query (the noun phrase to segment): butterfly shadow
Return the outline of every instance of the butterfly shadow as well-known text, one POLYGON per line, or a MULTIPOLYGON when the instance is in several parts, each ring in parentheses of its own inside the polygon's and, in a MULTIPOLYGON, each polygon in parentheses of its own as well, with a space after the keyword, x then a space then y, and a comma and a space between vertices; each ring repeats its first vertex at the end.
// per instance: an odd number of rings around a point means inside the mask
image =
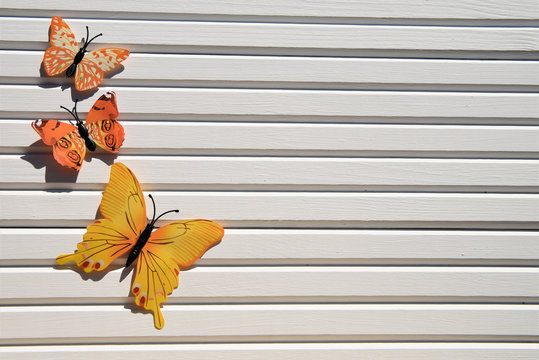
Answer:
MULTIPOLYGON (((60 183, 64 184, 69 183, 75 183, 78 176, 78 171, 65 167, 56 162, 51 151, 43 152, 43 149, 48 148, 41 139, 26 147, 25 154, 21 156, 21 159, 27 161, 36 169, 40 169, 45 167, 45 182, 49 184, 60 183)), ((62 191, 71 191, 71 189, 62 186, 62 191)), ((47 191, 56 191, 53 189, 44 189, 47 191)))
POLYGON ((115 153, 109 152, 98 148, 93 152, 91 152, 87 151, 85 159, 86 162, 90 162, 94 159, 97 159, 110 166, 113 165, 119 154, 117 152, 115 153))
MULTIPOLYGON (((45 70, 43 61, 42 61, 39 68, 40 78, 38 84, 39 87, 47 89, 56 87, 60 87, 62 91, 66 90, 71 89, 71 97, 73 102, 78 101, 82 101, 91 97, 100 89, 98 87, 84 91, 79 91, 75 88, 74 84, 74 80, 69 78, 64 75, 66 74, 60 74, 56 76, 48 76, 45 70)), ((104 74, 104 81, 124 71, 125 67, 121 64, 119 64, 113 69, 104 74)))
POLYGON ((95 281, 100 281, 104 277, 110 272, 121 268, 121 265, 117 265, 113 264, 109 265, 105 270, 101 271, 94 271, 87 273, 75 264, 71 264, 69 265, 57 265, 53 266, 54 269, 62 271, 69 270, 76 272, 80 276, 82 280, 86 281, 90 280, 95 281))
MULTIPOLYGON (((36 169, 40 169, 45 167, 45 183, 52 185, 58 185, 62 184, 61 190, 57 189, 53 186, 49 186, 49 188, 44 190, 53 192, 60 191, 69 191, 73 190, 64 184, 76 183, 79 173, 80 172, 61 165, 54 159, 52 152, 49 147, 44 144, 42 140, 38 140, 25 149, 25 154, 21 156, 21 159, 27 161, 36 169)), ((118 156, 118 153, 109 153, 99 149, 94 152, 86 151, 85 162, 91 163, 93 159, 98 159, 108 165, 112 165, 118 156)))

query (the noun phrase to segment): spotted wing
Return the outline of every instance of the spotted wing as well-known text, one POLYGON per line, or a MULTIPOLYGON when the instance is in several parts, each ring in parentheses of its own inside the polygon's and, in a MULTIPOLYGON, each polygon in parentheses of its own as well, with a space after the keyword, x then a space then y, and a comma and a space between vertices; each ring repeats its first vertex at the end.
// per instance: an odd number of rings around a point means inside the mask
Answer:
POLYGON ((67 48, 63 48, 55 46, 48 48, 45 52, 43 60, 44 66, 46 73, 50 76, 54 76, 66 71, 68 67, 72 64, 75 56, 75 52, 67 48))
POLYGON ((128 57, 130 53, 128 50, 120 48, 110 47, 108 48, 103 48, 90 52, 85 55, 85 59, 93 62, 104 72, 110 71, 118 65, 128 57))
POLYGON ((76 129, 74 131, 63 137, 53 145, 53 156, 58 163, 62 165, 73 169, 79 171, 86 154, 86 147, 84 141, 76 129))
POLYGON ((116 100, 116 96, 114 92, 107 92, 98 99, 90 110, 86 120, 86 125, 93 140, 103 149, 113 152, 117 152, 124 141, 125 136, 123 127, 116 119, 118 116, 118 110, 116 100))
POLYGON ((96 63, 90 61, 85 57, 77 66, 75 74, 75 86, 78 91, 83 91, 90 90, 97 87, 102 81, 104 75, 102 70, 98 67, 96 63))
POLYGON ((60 164, 78 171, 82 164, 86 151, 84 141, 80 136, 76 127, 70 124, 54 120, 47 120, 39 119, 31 123, 32 128, 39 134, 45 144, 53 146, 53 155, 56 161, 60 164))
POLYGON ((69 49, 75 53, 78 51, 78 43, 73 33, 70 28, 64 20, 58 16, 54 16, 51 21, 50 30, 50 41, 53 46, 69 49))
POLYGON ((60 17, 56 16, 52 18, 50 28, 50 41, 52 45, 45 52, 43 59, 44 67, 47 75, 52 76, 58 75, 67 69, 73 62, 75 56, 78 51, 78 44, 73 33, 65 21, 63 21, 60 17))
POLYGON ((31 123, 32 128, 39 134, 43 141, 47 145, 53 145, 63 137, 78 129, 70 124, 56 120, 39 119, 31 123))
POLYGON ((84 91, 92 89, 98 86, 103 80, 104 73, 112 69, 128 57, 129 51, 124 49, 116 48, 103 48, 86 54, 81 62, 78 64, 75 76, 75 85, 77 90, 84 91))
POLYGON ((104 270, 117 258, 129 251, 135 243, 146 225, 146 213, 144 199, 138 182, 131 171, 124 165, 116 162, 111 168, 111 175, 103 196, 99 209, 104 218, 96 220, 92 225, 88 226, 82 242, 77 245, 77 251, 73 254, 60 255, 55 261, 59 264, 64 264, 73 261, 86 272, 104 270))
POLYGON ((164 318, 161 311, 160 306, 178 285, 180 268, 192 265, 197 260, 212 246, 220 241, 224 234, 223 228, 219 225, 208 220, 186 220, 171 223, 154 231, 139 255, 136 271, 132 287, 132 292, 135 296, 135 303, 139 306, 152 311, 154 315, 154 324, 157 329, 162 329, 164 325, 164 318))

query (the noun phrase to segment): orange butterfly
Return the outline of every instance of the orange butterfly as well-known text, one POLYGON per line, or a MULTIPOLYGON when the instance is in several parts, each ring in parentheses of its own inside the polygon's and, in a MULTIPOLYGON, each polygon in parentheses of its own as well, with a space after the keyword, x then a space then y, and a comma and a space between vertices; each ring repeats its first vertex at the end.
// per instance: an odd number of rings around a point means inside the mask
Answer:
POLYGON ((69 77, 75 75, 75 86, 77 90, 83 91, 95 88, 102 82, 104 73, 111 70, 128 57, 130 52, 125 49, 112 47, 99 49, 88 53, 86 49, 89 44, 96 38, 103 34, 98 34, 89 40, 89 30, 86 26, 87 35, 83 44, 80 49, 73 33, 64 20, 57 16, 52 18, 50 29, 50 41, 52 45, 45 52, 43 60, 45 70, 48 76, 54 76, 66 71, 66 76, 69 77))
POLYGON ((203 255, 205 251, 222 239, 224 231, 221 226, 208 220, 201 219, 176 221, 168 224, 154 231, 156 221, 164 215, 179 210, 169 210, 155 218, 155 202, 149 194, 153 204, 154 214, 151 221, 147 222, 145 201, 139 183, 133 173, 124 164, 116 163, 111 167, 110 179, 103 195, 99 210, 104 217, 95 221, 92 225, 88 226, 82 242, 78 244, 75 254, 59 255, 55 261, 60 265, 73 261, 86 272, 101 271, 107 268, 113 260, 128 253, 126 267, 137 261, 136 268, 131 290, 135 298, 135 303, 154 313, 154 324, 157 329, 163 329, 164 321, 160 306, 178 285, 180 268, 190 266, 203 255))
POLYGON ((54 157, 59 164, 79 171, 86 153, 86 148, 91 151, 95 151, 97 145, 106 150, 113 152, 117 152, 124 141, 124 130, 122 126, 116 119, 119 113, 117 107, 115 92, 107 92, 98 99, 90 110, 87 117, 85 124, 80 120, 76 108, 77 101, 74 107, 71 111, 61 105, 61 107, 69 112, 76 119, 76 126, 55 120, 38 119, 31 124, 33 129, 40 135, 44 143, 53 146, 53 153, 54 157))

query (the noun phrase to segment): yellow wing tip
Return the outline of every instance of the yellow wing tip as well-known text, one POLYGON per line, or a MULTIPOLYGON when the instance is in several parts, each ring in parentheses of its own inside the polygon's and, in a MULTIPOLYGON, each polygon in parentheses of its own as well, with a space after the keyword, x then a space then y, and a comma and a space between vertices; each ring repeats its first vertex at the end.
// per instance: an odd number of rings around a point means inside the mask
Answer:
POLYGON ((154 325, 156 329, 160 330, 164 328, 165 322, 164 317, 159 307, 161 305, 159 304, 157 309, 156 310, 152 309, 152 310, 154 317, 154 325))
POLYGON ((59 255, 56 259, 56 263, 59 265, 63 265, 71 261, 75 261, 74 260, 73 258, 75 254, 62 254, 64 255, 59 255))

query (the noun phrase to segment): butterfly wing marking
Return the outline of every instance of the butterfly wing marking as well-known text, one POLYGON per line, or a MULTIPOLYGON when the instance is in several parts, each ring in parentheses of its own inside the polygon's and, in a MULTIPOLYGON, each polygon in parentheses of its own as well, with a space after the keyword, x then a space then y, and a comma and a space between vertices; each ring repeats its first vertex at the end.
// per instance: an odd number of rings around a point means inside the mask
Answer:
POLYGON ((64 20, 58 16, 54 16, 51 21, 50 30, 50 41, 52 45, 57 47, 66 48, 70 50, 75 54, 78 50, 78 43, 73 33, 70 28, 64 20))
MULTIPOLYGON (((84 91, 92 89, 98 86, 103 81, 103 73, 112 69, 127 58, 130 53, 127 49, 110 47, 100 49, 86 53, 83 59, 77 66, 75 74, 75 86, 78 91, 84 91)), ((77 42, 73 33, 65 21, 56 16, 52 18, 50 29, 50 41, 52 46, 45 51, 43 60, 46 73, 50 76, 58 75, 67 69, 73 62, 75 57, 79 50, 77 42)))
POLYGON ((83 237, 83 241, 77 244, 77 251, 73 254, 69 254, 61 255, 56 258, 56 262, 61 265, 73 261, 82 269, 86 272, 97 271, 101 271, 108 267, 113 260, 124 254, 134 245, 136 238, 133 238, 130 232, 120 228, 117 221, 110 219, 98 219, 91 225, 87 227, 87 231, 83 237))
POLYGON ((53 145, 53 155, 56 161, 60 164, 78 171, 82 165, 86 152, 86 146, 77 129, 74 130, 74 131, 63 137, 53 145))
POLYGON ((55 46, 48 48, 45 52, 43 60, 44 66, 46 73, 50 76, 54 76, 66 71, 68 67, 72 64, 75 56, 75 52, 67 48, 63 48, 55 46))
POLYGON ((103 71, 93 62, 84 58, 77 66, 75 74, 75 86, 78 91, 84 91, 89 90, 95 88, 102 82, 103 78, 103 71))
POLYGON ((52 45, 45 52, 43 60, 45 70, 48 76, 53 76, 58 75, 67 69, 73 62, 75 56, 78 51, 78 44, 73 33, 67 24, 60 17, 56 16, 52 18, 50 28, 50 41, 52 45))
POLYGON ((90 52, 85 55, 85 59, 91 61, 97 65, 102 71, 106 72, 111 70, 117 66, 129 56, 130 52, 126 49, 111 47, 107 48, 103 48, 90 52))
POLYGON ((56 120, 39 119, 31 123, 32 128, 39 134, 43 141, 47 145, 53 145, 59 140, 73 131, 77 130, 77 128, 70 124, 56 120))
POLYGON ((107 92, 98 99, 90 110, 86 120, 86 125, 93 140, 103 149, 113 152, 117 152, 124 141, 125 135, 123 127, 116 119, 118 115, 118 110, 116 100, 115 92, 107 92))
POLYGON ((129 251, 140 235, 146 225, 146 214, 145 205, 139 183, 131 171, 124 165, 120 163, 114 163, 111 168, 110 180, 103 195, 99 209, 104 218, 96 220, 92 225, 88 226, 82 242, 78 244, 75 254, 60 255, 56 260, 60 265, 73 261, 86 272, 103 270, 115 259, 129 251))
POLYGON ((203 255, 205 251, 222 239, 224 231, 221 226, 208 220, 185 220, 171 223, 154 231, 146 244, 143 248, 137 260, 137 266, 131 292, 135 295, 135 304, 153 312, 154 316, 154 324, 157 329, 162 329, 164 325, 164 318, 159 306, 166 301, 168 295, 178 286, 180 267, 190 266, 203 255))
POLYGON ((83 140, 80 136, 76 127, 70 124, 54 120, 47 120, 39 119, 31 123, 32 128, 39 134, 45 144, 53 146, 53 155, 56 161, 60 164, 78 171, 80 168, 86 152, 86 148, 83 140))
POLYGON ((119 227, 123 230, 131 237, 138 238, 144 229, 147 223, 145 202, 139 182, 131 171, 126 166, 121 163, 114 163, 111 168, 110 179, 102 198, 99 209, 104 218, 116 220, 119 227))
POLYGON ((128 50, 117 48, 104 48, 86 54, 81 62, 78 64, 75 76, 75 85, 77 90, 82 91, 88 90, 96 87, 103 81, 104 72, 111 70, 126 58, 129 54, 128 50))
POLYGON ((99 121, 103 119, 109 119, 113 120, 117 118, 119 114, 115 92, 109 91, 99 97, 94 104, 90 110, 87 117, 85 123, 87 127, 91 123, 99 121))

